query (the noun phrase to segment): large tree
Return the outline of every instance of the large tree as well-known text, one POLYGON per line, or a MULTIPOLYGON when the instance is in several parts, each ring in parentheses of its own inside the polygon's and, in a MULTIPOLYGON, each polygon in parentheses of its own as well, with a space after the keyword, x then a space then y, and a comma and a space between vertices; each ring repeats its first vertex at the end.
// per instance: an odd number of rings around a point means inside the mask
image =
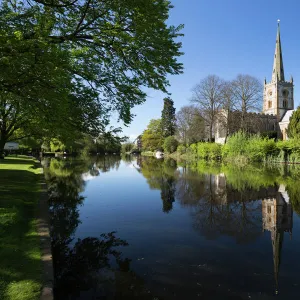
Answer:
POLYGON ((110 1, 96 0, 71 1, 65 0, 3 0, 0 6, 0 108, 1 112, 0 119, 0 151, 1 153, 5 142, 15 137, 16 131, 21 130, 21 134, 46 134, 57 135, 71 132, 74 127, 86 131, 101 131, 101 121, 107 121, 110 110, 117 110, 121 119, 127 124, 132 120, 131 107, 145 101, 146 95, 141 86, 157 89, 166 92, 169 84, 166 78, 167 74, 178 74, 182 72, 182 65, 176 60, 180 55, 181 42, 175 41, 179 36, 182 26, 175 27, 165 24, 172 6, 168 0, 138 0, 132 1, 114 0, 110 1))
POLYGON ((210 75, 200 81, 200 83, 195 86, 192 91, 193 93, 191 100, 191 102, 195 104, 199 109, 201 111, 201 115, 204 120, 206 124, 205 124, 208 128, 209 141, 212 141, 213 136, 213 132, 215 121, 216 123, 218 113, 222 106, 222 90, 224 82, 221 78, 215 75, 210 75))
POLYGON ((252 112, 260 112, 262 107, 262 99, 263 87, 260 81, 256 78, 249 75, 242 75, 240 74, 232 81, 231 85, 231 89, 233 94, 234 100, 234 108, 242 113, 240 115, 240 120, 235 120, 240 123, 240 130, 246 130, 251 127, 252 118, 248 118, 247 113, 252 112))
POLYGON ((176 126, 176 120, 175 113, 176 109, 175 109, 173 100, 172 100, 168 97, 169 98, 164 98, 164 104, 161 116, 161 118, 162 134, 164 138, 171 136, 173 136, 175 134, 176 126))
POLYGON ((161 128, 161 120, 159 119, 151 119, 149 123, 146 130, 143 132, 142 137, 142 146, 143 150, 148 150, 153 151, 161 149, 163 145, 162 131, 161 128))
POLYGON ((204 121, 201 115, 201 111, 196 107, 191 105, 189 106, 185 106, 180 109, 176 115, 176 137, 182 144, 188 145, 192 143, 197 142, 205 138, 205 126, 204 121))

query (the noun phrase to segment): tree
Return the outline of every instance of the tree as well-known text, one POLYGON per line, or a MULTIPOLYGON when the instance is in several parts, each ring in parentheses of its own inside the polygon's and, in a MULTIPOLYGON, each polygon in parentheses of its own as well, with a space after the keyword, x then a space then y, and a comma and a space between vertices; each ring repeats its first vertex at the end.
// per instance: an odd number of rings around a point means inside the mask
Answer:
POLYGON ((163 141, 162 137, 162 133, 161 120, 159 119, 152 119, 148 125, 146 130, 143 132, 142 137, 142 146, 144 150, 147 150, 154 151, 162 148, 163 141))
POLYGON ((217 118, 217 116, 222 104, 222 89, 224 82, 222 79, 215 75, 209 75, 193 88, 191 102, 197 106, 201 113, 201 115, 204 120, 206 124, 204 125, 208 127, 209 137, 209 141, 212 141, 213 135, 213 127, 217 118))
POLYGON ((176 124, 175 112, 176 110, 174 106, 174 102, 169 98, 164 98, 164 106, 162 112, 161 118, 162 134, 164 138, 171 136, 175 134, 176 124))
POLYGON ((239 121, 241 130, 247 130, 250 126, 252 120, 249 118, 247 118, 247 113, 252 112, 257 112, 261 111, 263 86, 258 79, 249 75, 243 75, 239 74, 236 79, 232 81, 231 88, 233 93, 234 103, 234 108, 241 112, 239 121))
POLYGON ((172 153, 176 151, 178 144, 178 142, 174 136, 170 136, 166 138, 165 138, 163 146, 164 151, 167 152, 172 153))
POLYGON ((15 131, 21 130, 23 135, 51 135, 55 137, 70 134, 75 127, 86 132, 93 130, 99 133, 102 123, 108 120, 110 112, 115 109, 126 125, 132 120, 131 107, 145 101, 146 95, 140 87, 154 88, 166 92, 169 84, 166 78, 168 74, 178 74, 182 72, 182 64, 176 60, 181 54, 181 43, 174 40, 181 35, 182 25, 176 27, 165 24, 172 6, 170 2, 162 0, 114 1, 85 0, 81 1, 49 0, 3 0, 0 6, 0 34, 1 38, 0 51, 0 119, 1 125, 0 150, 1 154, 6 141, 20 137, 15 131))
POLYGON ((122 150, 121 148, 122 153, 126 153, 130 152, 134 149, 135 145, 136 144, 129 142, 124 143, 122 145, 122 150))
POLYGON ((300 105, 292 114, 292 116, 291 116, 287 131, 287 134, 289 138, 299 139, 300 137, 300 105))
POLYGON ((186 145, 197 142, 205 138, 205 130, 204 121, 198 108, 194 106, 190 105, 191 106, 185 106, 180 109, 176 115, 176 137, 178 141, 186 145))

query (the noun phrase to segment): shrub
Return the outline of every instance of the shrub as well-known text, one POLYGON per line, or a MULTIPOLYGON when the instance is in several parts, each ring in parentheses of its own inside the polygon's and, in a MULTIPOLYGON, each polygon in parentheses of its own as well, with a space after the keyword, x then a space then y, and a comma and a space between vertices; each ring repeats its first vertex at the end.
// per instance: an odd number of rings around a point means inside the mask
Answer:
POLYGON ((178 141, 176 140, 174 136, 171 136, 167 137, 164 141, 163 148, 165 152, 172 153, 176 151, 178 145, 178 141))
POLYGON ((203 159, 212 160, 216 160, 220 158, 221 156, 221 150, 222 146, 220 144, 214 143, 198 143, 197 146, 197 154, 199 158, 203 159))
POLYGON ((130 152, 134 149, 135 145, 132 143, 128 142, 123 144, 122 143, 122 147, 121 149, 122 153, 130 152))
POLYGON ((244 154, 246 149, 246 146, 248 142, 248 137, 246 133, 242 132, 237 132, 229 137, 227 143, 223 146, 222 151, 222 155, 225 157, 237 157, 244 154))
POLYGON ((179 154, 185 154, 187 149, 186 150, 186 146, 182 144, 180 144, 179 146, 178 144, 177 151, 179 154))

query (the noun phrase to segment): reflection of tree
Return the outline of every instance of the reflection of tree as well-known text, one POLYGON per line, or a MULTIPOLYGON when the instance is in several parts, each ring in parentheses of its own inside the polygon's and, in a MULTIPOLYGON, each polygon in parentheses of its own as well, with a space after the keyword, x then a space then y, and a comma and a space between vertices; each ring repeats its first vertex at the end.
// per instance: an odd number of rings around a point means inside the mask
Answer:
POLYGON ((176 181, 177 171, 176 173, 177 166, 176 161, 172 159, 159 160, 153 157, 145 157, 138 160, 139 167, 141 168, 141 172, 146 179, 151 189, 157 189, 161 191, 161 198, 163 202, 163 211, 167 213, 172 210, 173 204, 175 200, 176 185, 176 181))
POLYGON ((211 174, 198 174, 184 167, 178 180, 176 187, 177 193, 177 197, 184 206, 191 206, 195 229, 199 231, 208 238, 215 238, 221 235, 227 235, 235 237, 240 242, 247 242, 258 237, 261 233, 261 216, 260 203, 252 201, 261 199, 260 195, 265 195, 265 190, 253 191, 249 194, 249 190, 243 191, 238 191, 234 189, 226 183, 226 178, 224 174, 213 175, 211 174))
POLYGON ((120 265, 127 263, 128 265, 128 260, 122 261, 121 258, 121 252, 114 248, 128 245, 126 241, 116 238, 114 232, 107 234, 102 234, 100 238, 93 238, 89 237, 82 240, 78 239, 78 240, 73 247, 66 245, 62 246, 62 244, 54 241, 54 266, 56 281, 55 289, 57 299, 63 299, 72 298, 78 296, 83 292, 93 290, 92 294, 101 294, 104 287, 100 285, 109 281, 109 277, 99 273, 101 269, 111 269, 110 257, 114 257, 120 265))
POLYGON ((167 213, 167 211, 168 213, 171 209, 172 211, 173 203, 175 200, 175 182, 174 178, 170 177, 166 178, 162 178, 161 189, 161 198, 163 202, 163 211, 167 213))
POLYGON ((115 169, 118 170, 121 160, 120 156, 116 155, 111 155, 107 156, 98 156, 96 161, 96 165, 102 173, 110 171, 111 169, 115 169))
POLYGON ((98 160, 96 164, 90 161, 78 161, 58 160, 44 161, 45 171, 45 177, 47 181, 49 189, 49 199, 51 219, 51 228, 52 250, 55 281, 54 285, 55 299, 75 299, 79 298, 86 293, 86 299, 98 299, 102 297, 106 299, 124 299, 123 295, 127 296, 131 299, 152 299, 152 295, 147 293, 142 280, 130 270, 130 259, 122 259, 121 254, 120 247, 128 245, 126 241, 117 238, 114 232, 103 234, 99 238, 89 237, 73 242, 75 230, 80 222, 78 206, 82 204, 85 198, 79 194, 83 191, 85 182, 82 178, 82 174, 95 169, 95 165, 103 171, 118 166, 119 159, 106 157, 98 160), (130 286, 135 288, 129 289, 130 286))

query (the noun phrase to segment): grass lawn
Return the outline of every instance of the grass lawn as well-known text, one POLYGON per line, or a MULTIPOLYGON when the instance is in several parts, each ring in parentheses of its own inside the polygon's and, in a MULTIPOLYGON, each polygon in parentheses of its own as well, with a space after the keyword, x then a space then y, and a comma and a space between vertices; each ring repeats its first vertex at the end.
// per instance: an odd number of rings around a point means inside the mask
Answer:
POLYGON ((39 164, 33 159, 22 156, 17 157, 7 157, 3 160, 0 160, 0 300, 32 300, 39 299, 42 284, 40 244, 39 238, 36 231, 36 224, 37 204, 39 200, 40 192, 39 181, 41 177, 39 164))

